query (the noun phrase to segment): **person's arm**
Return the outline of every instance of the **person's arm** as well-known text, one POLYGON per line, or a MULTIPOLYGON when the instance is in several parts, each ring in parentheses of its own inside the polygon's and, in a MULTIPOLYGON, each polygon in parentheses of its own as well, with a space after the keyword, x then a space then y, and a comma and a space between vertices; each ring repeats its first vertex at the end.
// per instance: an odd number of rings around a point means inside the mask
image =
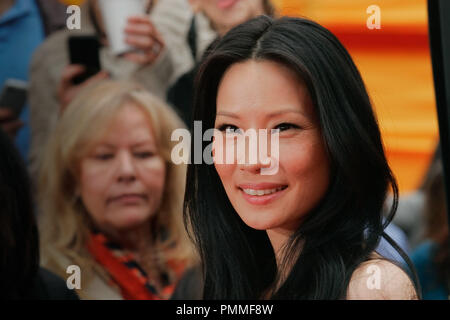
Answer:
POLYGON ((130 77, 141 83, 153 93, 164 99, 169 86, 175 82, 177 78, 192 68, 194 64, 187 41, 187 35, 192 19, 193 13, 188 2, 184 0, 162 0, 157 2, 150 15, 150 25, 143 20, 135 20, 135 27, 127 27, 128 33, 134 29, 135 35, 145 36, 147 33, 147 39, 142 38, 139 40, 135 39, 129 43, 141 49, 141 53, 124 55, 124 58, 137 64, 130 77), (157 57, 145 56, 145 52, 150 53, 153 49, 161 49, 157 57), (152 41, 157 43, 156 48, 152 48, 152 41))
POLYGON ((171 60, 172 68, 172 73, 168 80, 172 85, 176 79, 194 67, 195 62, 193 59, 187 40, 188 32, 192 22, 193 12, 189 2, 185 0, 159 0, 151 13, 151 20, 163 38, 164 38, 167 54, 171 56, 166 59, 171 60))
POLYGON ((165 48, 165 43, 164 39, 159 32, 148 16, 133 16, 128 19, 128 23, 125 29, 126 36, 125 41, 138 50, 136 51, 125 53, 123 57, 128 60, 144 66, 154 64, 165 48))
POLYGON ((58 98, 60 109, 59 107, 59 112, 62 113, 81 90, 92 83, 103 80, 109 78, 109 74, 103 70, 87 79, 83 82, 77 85, 73 83, 73 79, 84 72, 85 67, 81 65, 69 65, 64 68, 62 74, 61 79, 58 85, 58 98))
POLYGON ((68 55, 65 49, 66 37, 63 32, 59 32, 50 37, 37 49, 33 55, 30 65, 29 92, 28 90, 30 113, 30 133, 31 140, 29 156, 30 173, 34 183, 37 179, 38 163, 48 138, 54 127, 57 121, 59 112, 59 107, 57 95, 57 89, 62 70, 68 62, 68 55))
POLYGON ((121 74, 120 77, 130 78, 140 83, 146 88, 160 98, 164 98, 173 74, 173 65, 171 57, 166 46, 164 37, 159 32, 148 16, 137 16, 129 18, 127 26, 125 30, 127 43, 138 50, 126 53, 120 58, 115 57, 116 65, 116 69, 129 70, 129 74, 126 72, 121 74), (132 64, 132 68, 128 67, 132 64))

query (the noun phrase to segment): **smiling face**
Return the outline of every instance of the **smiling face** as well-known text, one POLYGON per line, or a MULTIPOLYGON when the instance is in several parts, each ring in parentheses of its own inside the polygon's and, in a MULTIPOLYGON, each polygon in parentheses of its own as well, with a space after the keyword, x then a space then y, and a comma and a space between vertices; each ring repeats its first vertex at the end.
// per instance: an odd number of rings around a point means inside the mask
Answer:
POLYGON ((223 35, 230 29, 256 16, 264 14, 264 9, 263 0, 190 0, 191 3, 195 11, 201 11, 210 19, 217 32, 223 35))
MULTIPOLYGON (((289 233, 297 229, 303 217, 318 204, 326 192, 329 182, 329 163, 324 147, 318 123, 310 97, 305 85, 289 69, 275 62, 250 60, 232 65, 225 74, 218 88, 215 126, 223 135, 227 129, 232 129, 237 135, 249 129, 279 129, 279 168, 275 175, 261 175, 261 170, 264 166, 259 162, 252 164, 246 163, 220 164, 215 160, 215 167, 231 203, 243 221, 250 227, 260 230, 274 230, 289 233)), ((218 143, 215 148, 221 147, 218 143)), ((229 148, 227 144, 225 151, 229 148)))
POLYGON ((148 223, 160 206, 165 183, 166 166, 164 160, 158 153, 157 145, 150 122, 146 114, 136 105, 129 103, 119 109, 116 114, 111 120, 105 134, 96 141, 81 160, 79 186, 83 203, 97 227, 106 232, 131 229, 148 223))

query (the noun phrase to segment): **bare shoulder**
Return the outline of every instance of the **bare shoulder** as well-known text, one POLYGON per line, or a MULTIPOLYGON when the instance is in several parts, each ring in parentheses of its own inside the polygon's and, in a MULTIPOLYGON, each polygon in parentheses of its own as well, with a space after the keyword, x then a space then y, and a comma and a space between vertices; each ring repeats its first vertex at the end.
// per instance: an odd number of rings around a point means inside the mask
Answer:
POLYGON ((409 276, 398 266, 391 262, 376 257, 375 259, 364 262, 355 270, 351 278, 347 292, 347 300, 413 300, 418 299, 414 285, 409 276))

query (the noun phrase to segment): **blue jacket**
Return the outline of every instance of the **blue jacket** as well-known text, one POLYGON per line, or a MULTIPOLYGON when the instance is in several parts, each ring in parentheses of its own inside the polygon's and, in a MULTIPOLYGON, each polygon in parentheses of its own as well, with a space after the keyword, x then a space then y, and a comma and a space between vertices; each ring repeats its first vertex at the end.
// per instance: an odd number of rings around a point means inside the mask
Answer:
MULTIPOLYGON (((41 44, 45 37, 43 23, 41 18, 39 9, 35 0, 15 0, 14 5, 0 17, 0 90, 3 88, 5 81, 10 78, 28 81, 29 66, 33 52, 41 44)), ((16 144, 25 160, 28 153, 30 136, 28 123, 29 113, 28 105, 23 110, 20 119, 26 124, 18 133, 16 140, 16 144)))

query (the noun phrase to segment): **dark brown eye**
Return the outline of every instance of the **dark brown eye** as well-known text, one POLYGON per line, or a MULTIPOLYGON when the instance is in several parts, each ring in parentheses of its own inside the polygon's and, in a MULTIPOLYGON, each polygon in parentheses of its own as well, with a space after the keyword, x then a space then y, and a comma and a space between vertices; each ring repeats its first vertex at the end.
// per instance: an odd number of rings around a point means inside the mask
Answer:
POLYGON ((279 132, 284 131, 291 129, 299 129, 300 127, 294 124, 288 123, 282 123, 278 125, 274 128, 279 130, 281 131, 279 132))
POLYGON ((240 133, 242 130, 237 127, 233 125, 227 124, 225 124, 219 127, 219 131, 224 131, 228 133, 240 133))

